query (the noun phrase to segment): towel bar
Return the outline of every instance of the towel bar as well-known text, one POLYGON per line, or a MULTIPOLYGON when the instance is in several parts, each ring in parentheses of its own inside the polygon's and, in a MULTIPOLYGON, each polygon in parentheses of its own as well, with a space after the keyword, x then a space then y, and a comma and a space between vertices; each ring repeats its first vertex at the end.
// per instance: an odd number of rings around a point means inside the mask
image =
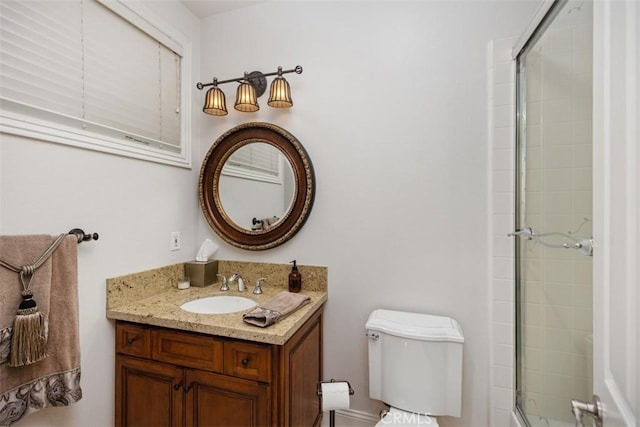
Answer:
POLYGON ((86 234, 82 229, 78 228, 73 228, 75 229, 70 230, 68 234, 73 234, 77 237, 78 244, 85 241, 96 240, 100 239, 98 233, 86 234))

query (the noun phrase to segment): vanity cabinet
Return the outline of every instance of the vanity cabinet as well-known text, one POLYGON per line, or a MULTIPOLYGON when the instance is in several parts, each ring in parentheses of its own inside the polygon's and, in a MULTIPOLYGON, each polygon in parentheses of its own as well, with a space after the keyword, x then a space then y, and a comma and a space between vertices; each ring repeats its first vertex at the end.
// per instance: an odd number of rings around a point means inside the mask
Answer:
POLYGON ((222 427, 275 426, 282 427, 319 426, 321 421, 320 399, 317 395, 317 384, 322 378, 322 309, 320 309, 283 345, 266 344, 120 321, 116 322, 116 390, 115 413, 117 426, 218 426, 222 427))

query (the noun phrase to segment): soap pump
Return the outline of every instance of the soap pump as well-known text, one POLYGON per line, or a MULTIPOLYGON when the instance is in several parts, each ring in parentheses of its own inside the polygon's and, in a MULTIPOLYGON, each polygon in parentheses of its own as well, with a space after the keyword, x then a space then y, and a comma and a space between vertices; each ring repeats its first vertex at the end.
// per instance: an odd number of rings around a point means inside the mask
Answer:
POLYGON ((298 270, 297 264, 295 259, 289 263, 293 263, 292 270, 288 277, 288 286, 289 292, 298 293, 301 291, 302 277, 298 270))

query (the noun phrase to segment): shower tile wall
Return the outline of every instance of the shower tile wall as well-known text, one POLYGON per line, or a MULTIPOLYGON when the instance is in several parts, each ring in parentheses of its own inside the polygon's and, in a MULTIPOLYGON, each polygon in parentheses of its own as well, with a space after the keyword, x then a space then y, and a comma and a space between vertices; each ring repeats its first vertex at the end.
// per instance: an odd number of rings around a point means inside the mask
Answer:
POLYGON ((509 426, 514 404, 514 240, 506 235, 515 228, 514 214, 515 198, 514 178, 515 138, 514 120, 515 116, 515 70, 514 63, 511 59, 511 47, 518 41, 514 38, 493 40, 489 46, 488 69, 491 119, 490 137, 491 191, 491 221, 490 226, 492 239, 490 247, 492 323, 491 371, 491 404, 489 426, 509 426))
MULTIPOLYGON (((591 123, 592 88, 591 79, 591 25, 582 25, 580 19, 590 19, 590 12, 584 9, 581 14, 562 13, 526 58, 526 143, 525 192, 520 208, 524 215, 523 225, 531 227, 538 233, 559 232, 574 235, 578 239, 592 236, 591 123)), ((571 398, 589 400, 591 395, 592 269, 591 258, 575 250, 548 248, 530 241, 523 243, 522 259, 523 365, 523 405, 528 416, 571 422, 572 418, 568 405, 571 398)), ((563 243, 567 238, 549 236, 543 239, 551 243, 563 243)))

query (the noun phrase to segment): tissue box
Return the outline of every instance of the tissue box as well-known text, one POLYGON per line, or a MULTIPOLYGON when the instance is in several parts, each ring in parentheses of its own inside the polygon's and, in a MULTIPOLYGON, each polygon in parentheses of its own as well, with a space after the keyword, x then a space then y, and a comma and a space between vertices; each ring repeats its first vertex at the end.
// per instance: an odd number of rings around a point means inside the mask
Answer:
POLYGON ((185 276, 190 278, 190 285, 193 286, 202 287, 210 285, 217 281, 218 265, 218 260, 214 261, 201 262, 195 261, 185 263, 185 276))

